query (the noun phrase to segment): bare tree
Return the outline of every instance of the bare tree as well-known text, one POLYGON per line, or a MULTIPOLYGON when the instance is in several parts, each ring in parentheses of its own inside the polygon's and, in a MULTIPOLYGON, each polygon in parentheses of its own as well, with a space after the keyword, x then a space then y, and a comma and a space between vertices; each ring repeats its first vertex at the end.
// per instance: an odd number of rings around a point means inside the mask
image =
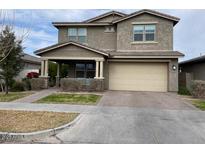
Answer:
MULTIPOLYGON (((5 27, 9 27, 12 31, 16 33, 19 41, 23 42, 28 38, 32 23, 32 19, 31 17, 32 15, 28 17, 25 21, 28 21, 28 19, 30 24, 26 27, 22 26, 23 27, 17 27, 16 24, 16 11, 14 10, 0 10, 0 33, 2 33, 5 28, 5 27)), ((11 50, 12 48, 12 46, 8 46, 12 43, 9 42, 12 40, 8 40, 8 44, 7 46, 2 46, 0 43, 0 62, 2 62, 9 54, 8 50, 11 50), (6 53, 8 54, 5 54, 6 53)))
MULTIPOLYGON (((17 28, 16 23, 16 11, 14 10, 0 10, 0 34, 2 34, 4 29, 7 27, 16 34, 18 40, 16 41, 23 42, 29 37, 29 33, 31 28, 32 22, 32 15, 29 16, 27 20, 26 18, 25 21, 29 21, 29 23, 25 28, 25 25, 21 27, 18 26, 17 28)), ((14 47, 12 43, 11 42, 13 41, 8 39, 6 44, 4 43, 5 44, 0 43, 0 63, 1 63, 5 60, 6 60, 13 50, 14 47)), ((2 92, 4 88, 3 89, 2 83, 3 85, 3 80, 1 76, 0 79, 0 83, 2 92)), ((2 71, 1 69, 0 67, 0 71, 2 71)))

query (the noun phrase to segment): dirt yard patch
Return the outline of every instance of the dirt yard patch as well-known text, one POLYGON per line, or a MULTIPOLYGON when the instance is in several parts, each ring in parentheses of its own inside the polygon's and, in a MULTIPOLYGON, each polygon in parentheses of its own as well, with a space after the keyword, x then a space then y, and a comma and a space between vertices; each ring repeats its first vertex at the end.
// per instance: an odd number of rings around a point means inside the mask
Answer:
POLYGON ((79 114, 77 113, 68 113, 50 112, 30 111, 24 111, 4 110, 0 110, 0 131, 3 132, 30 132, 44 130, 52 128, 55 128, 68 123, 74 120, 79 114))

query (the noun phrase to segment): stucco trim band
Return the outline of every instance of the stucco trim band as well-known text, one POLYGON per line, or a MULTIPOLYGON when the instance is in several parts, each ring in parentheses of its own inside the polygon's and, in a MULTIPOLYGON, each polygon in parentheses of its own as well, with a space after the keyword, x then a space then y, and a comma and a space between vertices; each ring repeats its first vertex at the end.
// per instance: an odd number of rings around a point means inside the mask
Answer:
POLYGON ((104 58, 94 57, 41 57, 42 60, 91 60, 100 61, 104 61, 104 58))

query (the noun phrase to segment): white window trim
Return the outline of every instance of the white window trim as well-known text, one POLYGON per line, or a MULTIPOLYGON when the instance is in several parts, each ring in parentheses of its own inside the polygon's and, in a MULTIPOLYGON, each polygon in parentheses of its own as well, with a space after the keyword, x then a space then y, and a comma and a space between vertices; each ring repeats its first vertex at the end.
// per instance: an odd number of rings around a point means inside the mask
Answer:
POLYGON ((142 44, 146 43, 144 44, 149 43, 158 43, 156 40, 156 39, 157 29, 156 31, 157 27, 157 24, 152 22, 149 22, 145 24, 141 24, 146 22, 136 22, 139 24, 133 24, 132 35, 132 40, 131 44, 142 44), (145 38, 145 33, 146 35, 145 31, 145 27, 146 25, 150 25, 151 24, 155 25, 154 40, 152 41, 146 41, 145 38), (143 36, 143 40, 141 41, 135 41, 134 38, 134 34, 138 34, 136 33, 134 33, 134 26, 137 25, 142 25, 143 27, 143 33, 142 31, 143 36))

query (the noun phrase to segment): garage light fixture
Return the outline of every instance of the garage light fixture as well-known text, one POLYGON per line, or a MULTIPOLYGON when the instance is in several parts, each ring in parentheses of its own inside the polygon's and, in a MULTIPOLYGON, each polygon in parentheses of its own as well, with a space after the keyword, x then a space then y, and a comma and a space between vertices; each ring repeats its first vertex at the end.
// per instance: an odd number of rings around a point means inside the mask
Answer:
POLYGON ((175 71, 177 67, 174 65, 173 64, 172 69, 175 71))

